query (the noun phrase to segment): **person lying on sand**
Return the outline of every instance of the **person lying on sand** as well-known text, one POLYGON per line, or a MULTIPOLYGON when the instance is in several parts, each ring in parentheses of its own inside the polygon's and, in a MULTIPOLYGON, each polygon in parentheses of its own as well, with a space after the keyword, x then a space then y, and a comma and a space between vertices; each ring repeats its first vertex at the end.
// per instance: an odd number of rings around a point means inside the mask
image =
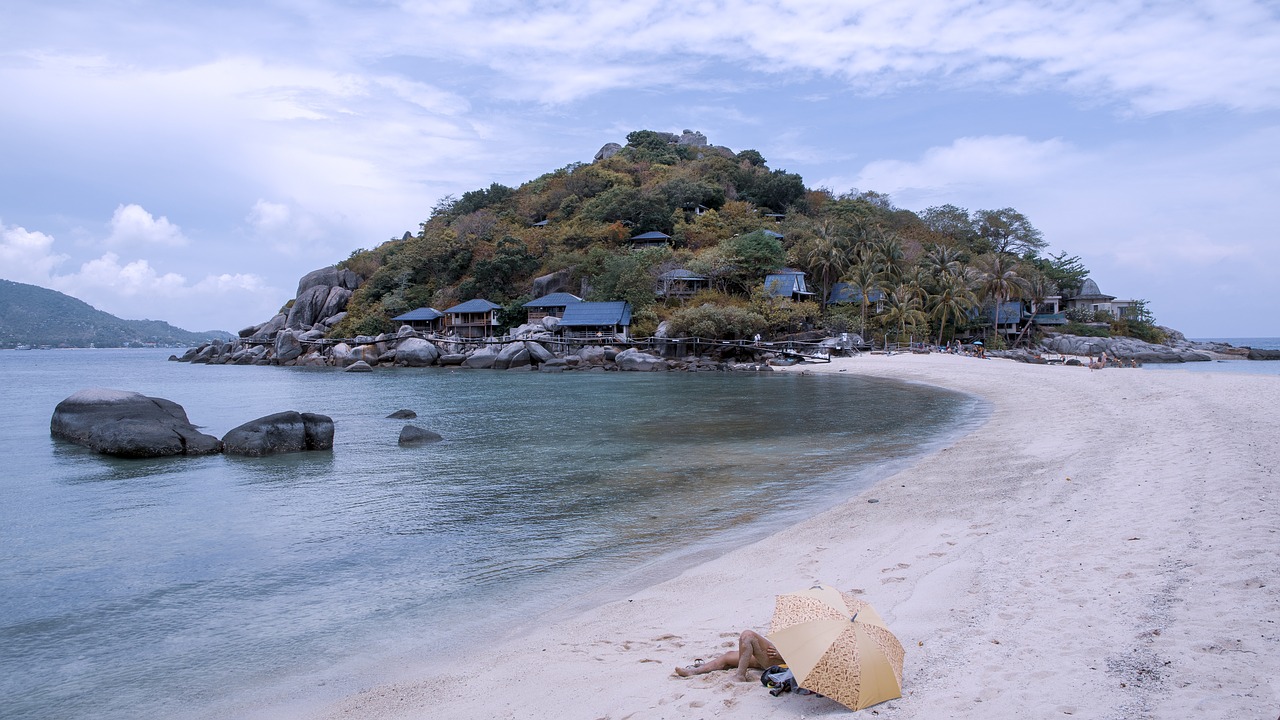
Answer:
POLYGON ((714 671, 737 668, 736 678, 740 681, 748 681, 747 669, 751 668, 764 670, 772 666, 783 663, 783 659, 771 642, 759 634, 751 630, 744 630, 739 637, 738 649, 726 652, 718 657, 706 662, 696 661, 693 665, 675 668, 675 674, 682 678, 714 671))

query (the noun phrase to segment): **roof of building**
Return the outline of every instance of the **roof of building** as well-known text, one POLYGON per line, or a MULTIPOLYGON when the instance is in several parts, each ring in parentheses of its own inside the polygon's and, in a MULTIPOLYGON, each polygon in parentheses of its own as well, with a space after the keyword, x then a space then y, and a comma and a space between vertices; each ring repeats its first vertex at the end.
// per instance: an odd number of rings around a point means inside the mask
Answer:
POLYGON ((764 282, 766 292, 774 296, 790 296, 796 294, 810 295, 814 293, 807 290, 804 272, 796 269, 782 268, 767 275, 764 282))
POLYGON ((525 303, 523 307, 530 308, 563 307, 573 304, 583 302, 583 299, 573 294, 562 292, 552 293, 525 303))
POLYGON ((683 268, 678 268, 666 272, 659 276, 659 280, 707 280, 707 277, 697 274, 683 268))
MULTIPOLYGON (((862 298, 862 291, 844 282, 838 282, 833 285, 827 303, 857 302, 861 302, 862 298)), ((870 302, 876 303, 884 299, 884 294, 882 290, 874 289, 869 294, 870 302)))
POLYGON ((630 303, 623 301, 612 301, 608 302, 582 302, 566 306, 564 315, 560 322, 560 326, 580 327, 584 326, 593 327, 603 326, 630 325, 632 309, 630 303))
POLYGON ((444 312, 453 314, 487 312, 493 310, 500 309, 501 306, 484 299, 472 299, 448 309, 444 312))
POLYGON ((405 322, 410 321, 428 321, 437 319, 443 316, 443 313, 430 307, 422 307, 392 318, 392 320, 405 322))
POLYGON ((658 231, 651 231, 632 237, 631 241, 656 241, 660 240, 663 241, 670 240, 671 236, 658 231))
POLYGON ((767 229, 763 229, 762 232, 767 236, 772 237, 776 239, 783 239, 784 235, 780 233, 767 229))

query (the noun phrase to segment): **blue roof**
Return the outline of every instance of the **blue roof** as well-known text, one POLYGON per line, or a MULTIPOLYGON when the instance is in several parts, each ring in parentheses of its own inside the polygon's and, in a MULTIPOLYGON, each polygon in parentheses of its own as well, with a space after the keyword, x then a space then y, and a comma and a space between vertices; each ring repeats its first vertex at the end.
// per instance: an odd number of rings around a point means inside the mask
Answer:
POLYGON ((659 279, 668 280, 706 280, 709 278, 694 273, 686 269, 678 268, 666 272, 661 275, 659 279))
MULTIPOLYGON (((828 299, 828 303, 855 302, 861 302, 862 296, 861 290, 853 287, 849 284, 844 282, 838 282, 833 286, 828 299)), ((878 289, 873 289, 869 295, 870 302, 877 303, 884 299, 884 292, 878 289)))
POLYGON ((630 325, 632 308, 627 301, 612 301, 610 302, 582 302, 566 306, 564 315, 560 322, 560 326, 588 326, 592 327, 603 326, 630 325))
POLYGON ((767 236, 772 237, 776 239, 782 239, 785 237, 780 233, 771 230, 765 229, 761 231, 767 236))
POLYGON ((480 313, 500 309, 501 306, 484 299, 473 299, 445 310, 446 313, 458 314, 463 313, 480 313))
POLYGON ((804 272, 787 268, 772 272, 766 276, 764 283, 766 292, 773 296, 790 296, 794 294, 811 294, 805 285, 804 272))
POLYGON ((556 307, 563 307, 573 304, 583 302, 582 298, 569 293, 560 292, 558 293, 552 293, 525 303, 522 307, 531 308, 556 307))
POLYGON ((671 236, 658 231, 652 231, 631 237, 632 241, 640 240, 645 241, 664 240, 670 240, 671 236))
POLYGON ((443 316, 441 312, 429 307, 422 307, 392 318, 392 320, 401 321, 428 321, 437 319, 443 316))

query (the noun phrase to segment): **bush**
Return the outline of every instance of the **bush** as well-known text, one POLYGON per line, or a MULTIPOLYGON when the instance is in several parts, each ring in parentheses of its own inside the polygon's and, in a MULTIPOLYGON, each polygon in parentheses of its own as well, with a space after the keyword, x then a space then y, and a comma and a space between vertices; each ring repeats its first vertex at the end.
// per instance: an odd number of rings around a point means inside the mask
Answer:
POLYGON ((727 340, 748 338, 765 330, 766 324, 765 319, 756 313, 737 307, 706 304, 677 311, 670 320, 670 337, 696 337, 727 340))
POLYGON ((1063 332, 1067 334, 1089 337, 1110 337, 1111 335, 1109 328, 1082 324, 1078 322, 1072 322, 1064 326, 1063 332))

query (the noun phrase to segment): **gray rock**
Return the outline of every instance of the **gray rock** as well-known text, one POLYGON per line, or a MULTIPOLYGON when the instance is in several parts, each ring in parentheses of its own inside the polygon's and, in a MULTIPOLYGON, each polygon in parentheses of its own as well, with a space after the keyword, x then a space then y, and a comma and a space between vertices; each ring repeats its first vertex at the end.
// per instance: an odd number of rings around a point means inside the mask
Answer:
POLYGON ((410 409, 400 409, 386 416, 389 419, 413 419, 417 417, 417 413, 410 409))
POLYGON ((331 450, 333 446, 334 426, 331 418, 324 415, 286 411, 266 416, 250 421, 231 430, 222 439, 224 453, 232 455, 255 456, 297 452, 331 450))
POLYGON ((705 135, 700 132, 685 129, 680 137, 676 141, 678 145, 685 145, 697 147, 704 147, 708 145, 708 141, 705 135))
POLYGON ((239 338, 247 338, 252 336, 257 333, 263 324, 259 324, 241 329, 238 333, 239 338))
POLYGON ((339 342, 332 347, 330 352, 334 365, 338 367, 345 367, 357 361, 358 358, 353 356, 352 349, 346 342, 339 342))
POLYGON ((1280 350, 1259 349, 1249 348, 1247 356, 1249 360, 1280 360, 1280 350))
POLYGON ((266 340, 273 339, 278 332, 286 326, 288 317, 285 313, 278 314, 262 325, 257 330, 251 337, 256 340, 266 340))
POLYGON ((295 300, 287 316, 285 327, 291 329, 299 329, 304 325, 309 326, 321 319, 321 312, 330 289, 324 286, 313 286, 300 293, 295 300))
POLYGON ((490 346, 486 345, 471 353, 461 365, 468 368, 488 369, 493 367, 498 355, 498 351, 490 346))
POLYGON ((318 313, 315 317, 317 322, 326 318, 334 316, 346 309, 349 300, 352 295, 352 291, 344 287, 339 286, 330 288, 330 289, 318 313))
POLYGON ((532 296, 538 298, 557 292, 568 292, 572 274, 570 270, 566 269, 535 278, 532 282, 532 296))
POLYGON ((448 353, 440 355, 439 364, 442 366, 460 366, 466 361, 468 356, 462 353, 448 353))
POLYGON ((321 323, 330 328, 335 326, 347 317, 347 312, 341 312, 331 317, 325 318, 321 323))
POLYGON ((648 354, 634 348, 629 348, 617 354, 616 362, 620 370, 627 371, 638 371, 649 372, 666 369, 666 365, 662 358, 648 354))
POLYGON ((503 370, 528 366, 530 355, 523 342, 513 342, 502 347, 492 365, 493 369, 503 370))
POLYGON ((402 429, 397 442, 402 446, 407 446, 418 445, 431 442, 437 442, 443 439, 441 435, 417 426, 411 425, 407 425, 402 429))
POLYGON ((359 360, 345 367, 344 372, 372 372, 372 366, 367 362, 363 360, 359 360))
POLYGON ((334 266, 330 266, 307 273, 300 279, 295 297, 300 297, 304 292, 313 287, 320 286, 329 288, 334 287, 341 287, 353 291, 359 287, 359 276, 349 270, 340 270, 334 266))
POLYGON ((416 335, 414 328, 406 324, 399 327, 395 336, 402 338, 407 337, 412 337, 416 335))
POLYGON ((605 160, 617 154, 622 149, 622 145, 614 142, 611 142, 604 145, 594 156, 594 161, 600 161, 605 160))
POLYGON ((162 398, 147 397, 135 392, 97 388, 78 391, 58 404, 53 413, 50 428, 52 436, 87 447, 97 452, 123 458, 143 458, 179 455, 205 455, 219 453, 223 447, 217 438, 200 432, 189 421, 184 409, 176 403, 162 398))
POLYGON ((355 361, 363 361, 370 364, 376 364, 378 357, 383 353, 376 344, 359 345, 351 349, 351 354, 355 361))
POLYGON ((291 330, 285 329, 280 332, 277 336, 275 344, 275 356, 278 361, 283 362, 291 361, 301 356, 303 352, 301 343, 297 335, 291 330))
POLYGON ((561 323, 561 319, 554 316, 546 316, 540 320, 542 327, 547 331, 553 333, 557 331, 561 323))
POLYGON ((432 343, 424 339, 410 337, 400 341, 396 348, 396 361, 411 367, 421 367, 433 365, 439 358, 441 354, 438 348, 432 343))
POLYGON ((530 362, 537 364, 543 364, 555 358, 555 354, 539 343, 531 341, 526 341, 524 345, 529 354, 530 362))
POLYGON ((603 365, 608 359, 604 348, 597 346, 588 346, 580 349, 576 354, 579 359, 579 364, 586 365, 603 365))

